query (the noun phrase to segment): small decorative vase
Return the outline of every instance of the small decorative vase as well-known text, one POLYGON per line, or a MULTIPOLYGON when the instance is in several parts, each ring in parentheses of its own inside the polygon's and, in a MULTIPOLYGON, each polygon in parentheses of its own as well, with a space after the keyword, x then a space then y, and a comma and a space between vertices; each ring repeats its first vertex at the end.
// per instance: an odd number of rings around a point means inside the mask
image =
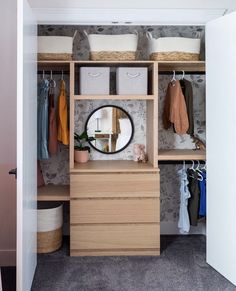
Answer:
POLYGON ((84 150, 80 151, 78 150, 74 150, 74 158, 75 162, 81 163, 85 163, 88 162, 89 157, 89 153, 88 150, 84 150))

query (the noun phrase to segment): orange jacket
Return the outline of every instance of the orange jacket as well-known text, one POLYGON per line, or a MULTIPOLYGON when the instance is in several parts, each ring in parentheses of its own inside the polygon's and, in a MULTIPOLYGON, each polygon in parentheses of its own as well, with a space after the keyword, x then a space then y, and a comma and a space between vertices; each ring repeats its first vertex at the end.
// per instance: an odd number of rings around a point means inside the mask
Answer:
POLYGON ((186 105, 184 96, 182 92, 181 86, 179 80, 174 81, 176 82, 170 82, 167 89, 165 102, 164 107, 163 116, 163 125, 165 129, 168 129, 173 123, 176 133, 179 134, 185 134, 188 130, 189 126, 189 122, 188 118, 186 105))
POLYGON ((60 85, 60 93, 58 101, 58 140, 64 144, 65 145, 69 145, 69 139, 68 120, 67 104, 65 88, 65 83, 62 79, 60 85))

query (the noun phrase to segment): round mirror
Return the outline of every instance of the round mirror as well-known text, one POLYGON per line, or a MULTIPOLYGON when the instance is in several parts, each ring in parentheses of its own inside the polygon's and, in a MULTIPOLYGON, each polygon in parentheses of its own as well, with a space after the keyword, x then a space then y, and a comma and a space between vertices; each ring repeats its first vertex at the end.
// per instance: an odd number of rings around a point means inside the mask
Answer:
POLYGON ((94 136, 95 140, 89 143, 93 148, 102 153, 113 154, 121 151, 127 147, 132 139, 134 130, 133 122, 131 118, 127 112, 121 108, 117 106, 111 105, 107 105, 100 107, 93 111, 88 118, 85 127, 86 132, 87 130, 88 136, 94 136))

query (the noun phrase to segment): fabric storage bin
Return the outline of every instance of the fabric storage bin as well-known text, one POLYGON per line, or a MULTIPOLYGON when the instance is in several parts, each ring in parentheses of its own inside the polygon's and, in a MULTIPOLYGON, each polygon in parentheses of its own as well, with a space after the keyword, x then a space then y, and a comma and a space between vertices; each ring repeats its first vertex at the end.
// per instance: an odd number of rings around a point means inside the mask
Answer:
POLYGON ((160 61, 200 61, 200 39, 196 39, 179 37, 162 37, 157 39, 153 38, 151 32, 146 33, 148 40, 149 52, 149 56, 151 60, 160 61))
POLYGON ((136 56, 137 47, 138 41, 138 36, 137 32, 134 34, 112 35, 93 34, 89 34, 85 31, 84 31, 88 39, 90 48, 90 60, 97 61, 107 61, 114 60, 116 61, 135 60, 136 56))
POLYGON ((109 95, 110 91, 110 68, 104 67, 81 67, 80 70, 80 94, 83 95, 109 95))
POLYGON ((73 37, 63 36, 38 36, 38 60, 68 60, 68 61, 72 60, 73 56, 73 42, 76 35, 77 31, 76 31, 73 37))
POLYGON ((147 95, 148 87, 148 69, 146 68, 134 67, 130 68, 124 67, 119 67, 118 69, 117 67, 116 82, 116 90, 118 95, 147 95))
POLYGON ((61 247, 62 243, 62 237, 63 215, 63 205, 56 203, 39 203, 37 211, 37 253, 49 253, 57 250, 61 247))

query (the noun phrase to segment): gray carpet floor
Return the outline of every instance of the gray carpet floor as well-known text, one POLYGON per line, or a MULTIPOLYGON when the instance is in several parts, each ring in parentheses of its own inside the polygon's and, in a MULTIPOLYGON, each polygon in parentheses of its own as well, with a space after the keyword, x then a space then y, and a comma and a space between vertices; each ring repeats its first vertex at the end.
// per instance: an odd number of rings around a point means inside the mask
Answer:
POLYGON ((236 287, 229 282, 205 262, 206 246, 205 236, 161 236, 162 253, 160 257, 69 257, 69 244, 68 239, 64 239, 63 247, 60 251, 50 254, 38 255, 38 264, 33 284, 32 291, 100 291, 177 291, 181 290, 188 291, 236 291, 236 287))

